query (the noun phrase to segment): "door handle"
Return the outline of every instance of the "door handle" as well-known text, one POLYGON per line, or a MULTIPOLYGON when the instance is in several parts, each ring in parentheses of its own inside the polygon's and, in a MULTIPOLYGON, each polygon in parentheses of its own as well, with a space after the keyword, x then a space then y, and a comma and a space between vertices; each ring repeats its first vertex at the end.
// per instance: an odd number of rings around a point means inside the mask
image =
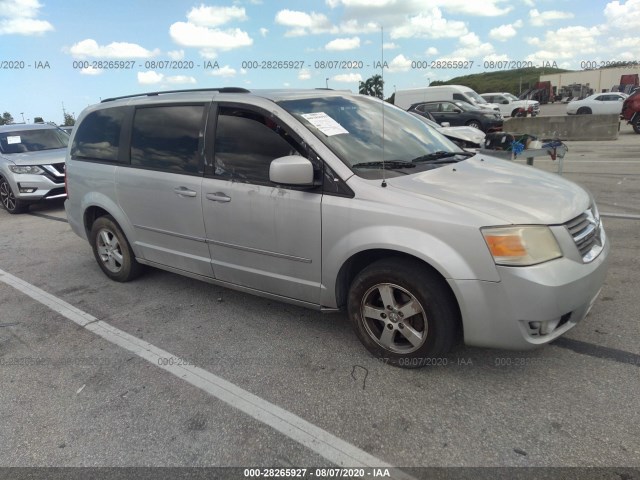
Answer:
POLYGON ((189 189, 185 187, 181 186, 182 187, 178 187, 174 188, 174 193, 182 197, 195 197, 197 196, 197 192, 189 189))
POLYGON ((218 192, 214 193, 207 193, 205 197, 209 200, 223 203, 227 203, 231 201, 231 198, 222 192, 218 192))

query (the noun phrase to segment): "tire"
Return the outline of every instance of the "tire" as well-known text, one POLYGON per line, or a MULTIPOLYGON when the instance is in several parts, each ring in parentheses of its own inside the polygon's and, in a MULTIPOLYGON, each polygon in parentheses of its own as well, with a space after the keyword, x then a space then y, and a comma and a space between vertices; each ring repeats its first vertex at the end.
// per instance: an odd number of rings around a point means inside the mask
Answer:
POLYGON ((107 215, 96 219, 92 226, 90 234, 90 240, 94 255, 98 264, 104 273, 114 281, 125 282, 132 280, 140 275, 143 269, 142 265, 138 263, 128 241, 119 226, 112 217, 107 215))
POLYGON ((476 128, 480 130, 483 130, 482 126, 480 122, 476 120, 471 120, 466 123, 466 126, 468 126, 476 128))
POLYGON ((348 297, 348 314, 358 338, 373 355, 393 365, 405 368, 415 368, 427 365, 438 365, 443 359, 439 358, 450 350, 454 343, 459 322, 459 312, 452 294, 441 279, 424 267, 402 258, 391 258, 375 262, 360 272, 351 284, 348 297))
POLYGON ((527 116, 527 112, 522 110, 518 108, 519 109, 513 109, 515 110, 511 113, 511 117, 513 118, 520 117, 525 117, 527 116))
POLYGON ((8 213, 13 214, 18 214, 26 212, 29 208, 29 204, 15 198, 15 196, 8 182, 4 177, 0 177, 0 202, 2 206, 8 213))
POLYGON ((633 124, 633 129, 636 134, 640 134, 640 119, 633 124))
POLYGON ((580 107, 577 112, 578 115, 588 114, 592 114, 592 112, 590 108, 586 107, 580 107))

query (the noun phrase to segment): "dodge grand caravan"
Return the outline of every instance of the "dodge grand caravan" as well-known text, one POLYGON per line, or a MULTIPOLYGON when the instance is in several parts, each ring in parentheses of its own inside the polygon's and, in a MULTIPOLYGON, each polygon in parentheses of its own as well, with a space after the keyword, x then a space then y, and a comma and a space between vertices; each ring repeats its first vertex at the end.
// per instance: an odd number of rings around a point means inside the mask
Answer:
POLYGON ((68 198, 65 204, 71 229, 89 241, 99 267, 112 280, 126 282, 141 274, 143 266, 152 266, 228 287, 324 311, 346 310, 359 339, 371 353, 399 366, 414 367, 447 352, 457 339, 474 346, 525 349, 554 340, 585 318, 604 282, 610 248, 594 200, 583 188, 561 177, 530 167, 463 151, 414 116, 374 98, 327 90, 287 91, 223 88, 191 91, 159 92, 109 99, 83 110, 72 135, 67 161, 68 198))

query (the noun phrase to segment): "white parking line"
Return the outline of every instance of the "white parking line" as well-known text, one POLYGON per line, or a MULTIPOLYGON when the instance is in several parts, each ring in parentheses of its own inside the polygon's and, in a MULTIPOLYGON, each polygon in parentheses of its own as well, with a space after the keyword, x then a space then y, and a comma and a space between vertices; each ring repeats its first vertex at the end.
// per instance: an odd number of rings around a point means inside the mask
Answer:
MULTIPOLYGON (((392 468, 392 466, 286 410, 279 407, 199 367, 187 365, 163 365, 163 359, 178 357, 93 317, 62 300, 0 269, 0 281, 20 291, 82 327, 118 346, 125 349, 217 398, 294 440, 338 466, 351 467, 369 467, 392 468)), ((411 479, 413 477, 394 469, 393 478, 411 479)))

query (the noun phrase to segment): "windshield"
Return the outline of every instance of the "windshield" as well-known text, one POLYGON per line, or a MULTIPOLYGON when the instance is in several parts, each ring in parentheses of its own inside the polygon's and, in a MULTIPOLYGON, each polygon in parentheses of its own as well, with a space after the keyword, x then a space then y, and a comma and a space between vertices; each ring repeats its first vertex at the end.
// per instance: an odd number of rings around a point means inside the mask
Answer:
POLYGON ((45 129, 19 130, 0 132, 0 151, 5 154, 31 152, 36 151, 66 148, 69 140, 69 136, 55 128, 49 128, 45 129))
POLYGON ((509 93, 505 93, 504 96, 509 99, 515 101, 516 101, 520 99, 514 95, 509 93))
POLYGON ((482 111, 484 112, 486 110, 481 108, 476 105, 467 103, 468 102, 457 101, 452 102, 458 107, 464 111, 482 111))
POLYGON ((464 92, 466 96, 470 97, 475 103, 482 104, 487 104, 488 102, 482 97, 474 91, 468 91, 464 92))
MULTIPOLYGON (((364 96, 333 96, 329 97, 282 101, 278 104, 297 118, 341 159, 349 167, 360 164, 369 164, 387 162, 409 162, 435 152, 443 152, 464 153, 460 148, 420 120, 405 111, 373 98, 364 96), (384 130, 382 111, 384 106, 384 130), (384 143, 382 136, 384 131, 384 143)), ((354 169, 354 173, 361 174, 360 169, 354 169)), ((382 174, 380 166, 380 178, 382 174)))

